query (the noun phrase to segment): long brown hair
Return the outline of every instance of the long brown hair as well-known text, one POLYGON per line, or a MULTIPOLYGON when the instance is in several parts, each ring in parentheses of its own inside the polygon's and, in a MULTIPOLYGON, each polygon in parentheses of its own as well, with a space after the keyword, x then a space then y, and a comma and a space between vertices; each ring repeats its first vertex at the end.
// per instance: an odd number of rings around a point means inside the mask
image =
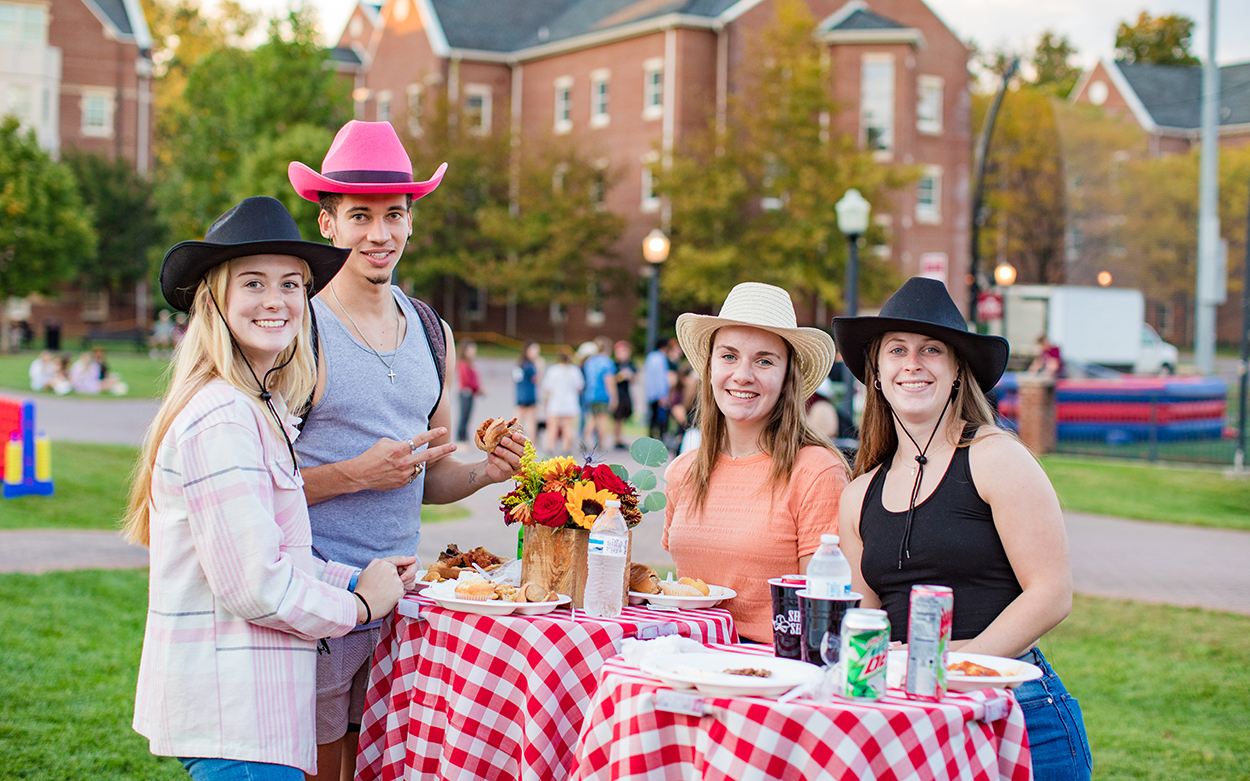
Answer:
MULTIPOLYGON (((845 458, 828 439, 811 428, 807 421, 805 406, 806 400, 801 394, 802 380, 790 343, 783 339, 787 349, 787 366, 778 401, 770 413, 757 445, 772 457, 768 485, 774 495, 788 484, 799 450, 809 446, 821 446, 835 454, 845 470, 850 471, 845 458)), ((709 350, 705 365, 701 368, 698 401, 698 425, 702 438, 692 466, 682 486, 692 491, 693 507, 701 514, 706 503, 712 472, 728 437, 724 416, 716 403, 710 377, 710 367, 713 351, 709 350)), ((717 330, 710 335, 710 344, 715 345, 717 330)))
MULTIPOLYGON (((879 351, 885 334, 873 338, 867 345, 864 378, 867 393, 860 431, 860 440, 852 477, 857 477, 870 471, 890 457, 898 447, 898 437, 890 407, 881 389, 877 388, 879 351)), ((987 436, 998 434, 1011 435, 997 426, 993 411, 970 368, 961 355, 948 344, 944 343, 957 362, 956 377, 961 381, 951 405, 952 414, 945 418, 945 437, 960 447, 965 447, 987 436)))
MULTIPOLYGON (((169 390, 147 433, 142 453, 134 471, 127 512, 123 520, 123 531, 127 541, 147 545, 150 539, 150 508, 153 470, 159 449, 174 420, 198 392, 212 380, 220 378, 246 394, 264 411, 255 379, 244 363, 246 359, 234 348, 228 328, 214 306, 214 299, 227 307, 230 271, 241 258, 218 264, 209 270, 197 288, 186 335, 176 350, 169 370, 172 374, 169 390)), ((278 355, 275 366, 292 359, 286 366, 274 372, 268 387, 274 396, 283 399, 306 399, 311 395, 317 374, 311 347, 310 304, 305 294, 305 311, 300 330, 290 345, 278 355)), ((312 277, 307 263, 301 260, 300 265, 306 291, 312 277)), ((266 410, 264 416, 279 434, 278 424, 266 410)))

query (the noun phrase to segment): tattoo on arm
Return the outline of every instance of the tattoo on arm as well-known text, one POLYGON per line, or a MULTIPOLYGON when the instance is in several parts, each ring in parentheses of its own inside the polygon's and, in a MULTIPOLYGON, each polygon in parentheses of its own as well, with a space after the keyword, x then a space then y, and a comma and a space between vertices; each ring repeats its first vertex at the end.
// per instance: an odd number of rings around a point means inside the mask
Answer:
POLYGON ((471 470, 468 476, 468 480, 470 485, 474 485, 476 482, 477 473, 476 470, 471 470))

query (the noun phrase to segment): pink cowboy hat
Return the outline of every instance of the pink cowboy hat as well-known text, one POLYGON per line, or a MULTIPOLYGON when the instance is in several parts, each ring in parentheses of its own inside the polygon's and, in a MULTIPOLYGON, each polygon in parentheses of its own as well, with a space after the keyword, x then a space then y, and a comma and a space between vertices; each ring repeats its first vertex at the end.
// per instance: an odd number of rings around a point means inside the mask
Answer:
POLYGON ((443 163, 428 181, 414 181, 411 161, 390 122, 367 122, 351 120, 340 129, 324 159, 320 174, 298 161, 290 163, 288 169, 289 180, 299 196, 316 203, 319 192, 352 193, 411 193, 415 200, 427 195, 439 186, 448 164, 443 163))

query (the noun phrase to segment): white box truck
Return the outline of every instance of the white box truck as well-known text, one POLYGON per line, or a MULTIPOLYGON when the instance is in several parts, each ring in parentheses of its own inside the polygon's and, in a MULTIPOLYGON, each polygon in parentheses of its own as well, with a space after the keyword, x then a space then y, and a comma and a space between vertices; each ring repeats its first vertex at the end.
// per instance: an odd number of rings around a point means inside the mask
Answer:
POLYGON ((1038 337, 1045 332, 1049 341, 1058 346, 1065 361, 1099 365, 1139 374, 1173 373, 1177 367, 1178 349, 1163 341, 1144 319, 1145 303, 1142 291, 1131 289, 1051 285, 1021 285, 1007 288, 1005 303, 1006 335, 1012 346, 1012 354, 1028 357, 1038 354, 1038 337))

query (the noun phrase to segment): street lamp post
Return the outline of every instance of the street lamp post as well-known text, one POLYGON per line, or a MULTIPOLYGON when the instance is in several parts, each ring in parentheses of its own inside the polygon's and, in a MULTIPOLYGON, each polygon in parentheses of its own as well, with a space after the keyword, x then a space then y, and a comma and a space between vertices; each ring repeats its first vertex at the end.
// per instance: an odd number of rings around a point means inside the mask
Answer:
POLYGON ((1017 271, 1012 265, 1004 261, 994 269, 994 277, 997 284, 1002 288, 1001 295, 1001 308, 1002 336, 1008 339, 1007 325, 1008 288, 1014 284, 1017 276, 1017 271))
POLYGON ((647 355, 656 348, 657 344, 659 309, 659 278, 661 266, 667 259, 671 243, 665 233, 656 227, 643 240, 643 257, 651 266, 651 273, 649 282, 646 349, 647 355))
MULTIPOLYGON (((868 229, 871 205, 856 189, 851 189, 834 205, 839 229, 848 239, 848 258, 846 274, 844 317, 856 317, 858 308, 858 240, 868 229)), ((854 420, 854 378, 849 371, 844 369, 845 392, 844 397, 845 414, 848 420, 854 420)))

